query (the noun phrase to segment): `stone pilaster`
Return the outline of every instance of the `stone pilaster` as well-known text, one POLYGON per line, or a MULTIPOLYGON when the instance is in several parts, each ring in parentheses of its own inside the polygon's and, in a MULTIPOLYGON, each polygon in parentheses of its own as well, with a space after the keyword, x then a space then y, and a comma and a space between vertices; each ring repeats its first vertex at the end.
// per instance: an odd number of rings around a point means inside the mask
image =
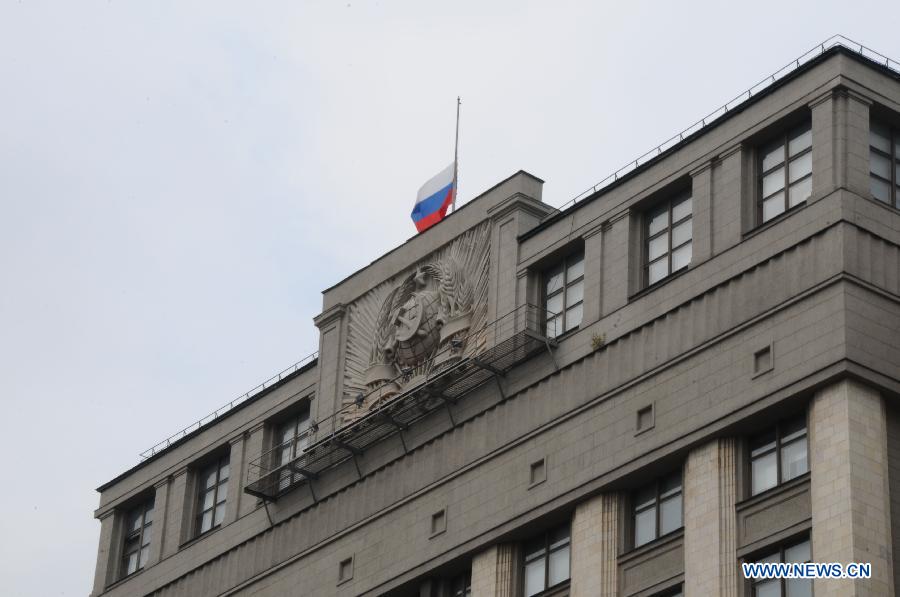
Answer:
POLYGON ((736 489, 736 442, 731 437, 712 441, 691 451, 686 462, 683 481, 684 509, 685 596, 700 597, 711 595, 726 597, 738 597, 738 572, 736 554, 736 522, 735 517, 736 489))
POLYGON ((572 524, 571 547, 571 597, 615 597, 617 593, 617 555, 619 520, 619 494, 610 493, 597 496, 577 505, 572 524))
POLYGON ((165 536, 165 530, 167 526, 167 520, 169 493, 171 481, 171 477, 167 477, 154 485, 154 496, 153 519, 151 529, 152 537, 151 535, 150 551, 147 563, 147 567, 157 564, 162 558, 165 536))
POLYGON ((600 319, 602 311, 602 298, 603 258, 602 251, 603 247, 602 226, 598 225, 583 235, 584 241, 584 265, 585 269, 584 276, 584 295, 586 299, 583 306, 583 314, 582 327, 586 327, 600 319))
POLYGON ((316 398, 311 405, 311 416, 313 420, 324 422, 328 421, 329 428, 322 431, 330 432, 340 426, 341 421, 328 419, 343 406, 342 351, 345 341, 345 317, 346 309, 343 304, 337 304, 326 310, 315 318, 314 322, 320 331, 318 367, 319 378, 316 398))
POLYGON ((242 435, 230 441, 229 470, 229 477, 227 485, 227 494, 226 509, 223 524, 226 525, 236 521, 239 517, 241 500, 244 496, 243 489, 245 468, 246 438, 242 435))
POLYGON ((96 564, 92 596, 99 595, 111 581, 115 570, 115 555, 118 551, 117 541, 119 533, 117 516, 115 509, 111 509, 99 516, 101 525, 98 554, 96 564))
POLYGON ((817 597, 842 596, 893 596, 892 545, 889 505, 887 439, 885 405, 877 392, 854 381, 844 380, 817 393, 811 406, 809 429, 809 447, 811 471, 812 559, 818 562, 871 562, 872 578, 868 580, 815 580, 814 590, 817 597))
POLYGON ((478 554, 473 558, 472 567, 472 597, 517 597, 519 588, 518 576, 518 563, 519 559, 518 546, 514 544, 503 544, 493 546, 478 554))
MULTIPOLYGON (((189 476, 187 468, 183 468, 172 474, 168 489, 168 494, 165 513, 155 510, 155 516, 165 518, 166 523, 165 528, 157 529, 162 548, 161 557, 164 558, 177 552, 181 543, 188 538, 189 530, 192 526, 192 517, 193 513, 192 504, 188 502, 188 486, 189 476)), ((190 496, 192 502, 193 496, 190 496)))
POLYGON ((692 251, 691 264, 695 266, 710 258, 712 254, 712 247, 713 221, 712 214, 713 204, 712 163, 708 162, 691 173, 692 181, 691 189, 692 197, 692 251))
POLYGON ((830 193, 836 188, 845 188, 865 197, 869 197, 868 152, 869 107, 871 101, 850 90, 839 88, 830 90, 810 103, 812 122, 813 189, 810 201, 814 201, 830 193))

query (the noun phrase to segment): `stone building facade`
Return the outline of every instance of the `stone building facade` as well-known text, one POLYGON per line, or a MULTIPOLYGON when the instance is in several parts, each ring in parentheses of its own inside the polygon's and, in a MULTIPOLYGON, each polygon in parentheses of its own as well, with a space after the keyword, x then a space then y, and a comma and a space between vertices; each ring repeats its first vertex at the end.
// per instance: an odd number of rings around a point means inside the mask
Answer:
POLYGON ((318 358, 100 487, 100 537, 93 596, 197 596, 202 595, 593 596, 895 595, 900 576, 900 324, 900 74, 845 47, 836 45, 595 193, 560 212, 541 202, 542 181, 522 171, 502 181, 435 226, 324 291, 318 358), (740 574, 742 561, 872 562, 872 579, 750 582, 740 574))

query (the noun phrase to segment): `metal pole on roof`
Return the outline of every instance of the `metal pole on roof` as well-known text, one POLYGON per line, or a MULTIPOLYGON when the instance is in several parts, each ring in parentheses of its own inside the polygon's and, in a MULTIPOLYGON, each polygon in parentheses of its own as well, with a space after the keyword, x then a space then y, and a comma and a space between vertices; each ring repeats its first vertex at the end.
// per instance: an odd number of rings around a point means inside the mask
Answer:
POLYGON ((455 141, 454 162, 453 195, 452 204, 453 212, 456 212, 456 203, 458 192, 458 156, 459 134, 459 123, 461 99, 458 95, 457 100, 456 123, 455 141))

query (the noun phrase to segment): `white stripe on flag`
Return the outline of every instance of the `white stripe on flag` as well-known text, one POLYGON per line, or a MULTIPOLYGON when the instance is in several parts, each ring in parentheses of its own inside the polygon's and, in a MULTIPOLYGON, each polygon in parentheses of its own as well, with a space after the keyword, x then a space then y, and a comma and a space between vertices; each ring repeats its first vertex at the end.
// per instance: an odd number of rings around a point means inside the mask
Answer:
POLYGON ((453 182, 455 164, 452 162, 449 166, 429 180, 419 189, 417 196, 416 204, 433 195, 445 187, 453 182))

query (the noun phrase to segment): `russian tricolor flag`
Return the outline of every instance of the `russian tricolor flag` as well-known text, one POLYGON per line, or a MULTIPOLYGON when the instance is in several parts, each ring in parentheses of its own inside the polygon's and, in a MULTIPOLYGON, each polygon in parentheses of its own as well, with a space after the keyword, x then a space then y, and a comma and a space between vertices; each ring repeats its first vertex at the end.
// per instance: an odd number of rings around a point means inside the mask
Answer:
POLYGON ((453 201, 455 189, 455 163, 451 163, 448 167, 429 180, 419 189, 416 202, 411 214, 413 220, 419 233, 423 232, 433 225, 441 221, 445 216, 448 208, 453 201))

